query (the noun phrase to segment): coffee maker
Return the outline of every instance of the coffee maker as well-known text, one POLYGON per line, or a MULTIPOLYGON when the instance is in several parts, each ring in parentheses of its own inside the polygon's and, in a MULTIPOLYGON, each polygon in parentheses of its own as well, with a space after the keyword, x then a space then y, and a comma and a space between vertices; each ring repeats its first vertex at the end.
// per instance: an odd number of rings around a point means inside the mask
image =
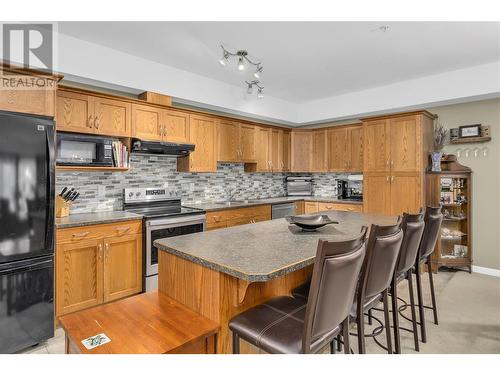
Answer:
POLYGON ((337 199, 360 201, 364 200, 363 199, 362 186, 362 176, 356 175, 351 175, 346 179, 337 179, 337 199))
POLYGON ((337 182, 337 198, 340 199, 345 199, 347 198, 348 190, 348 181, 345 179, 338 179, 337 182))

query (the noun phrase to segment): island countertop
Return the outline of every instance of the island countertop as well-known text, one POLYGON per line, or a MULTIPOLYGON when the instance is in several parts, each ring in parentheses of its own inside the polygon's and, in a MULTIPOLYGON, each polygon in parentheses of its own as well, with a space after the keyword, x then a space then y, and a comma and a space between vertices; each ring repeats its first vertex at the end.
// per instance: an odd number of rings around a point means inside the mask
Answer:
POLYGON ((278 219, 222 229, 156 240, 154 244, 159 249, 214 270, 224 273, 249 282, 259 282, 268 281, 306 267, 314 262, 318 239, 335 240, 347 240, 357 235, 363 225, 369 226, 372 224, 387 225, 396 223, 396 217, 348 212, 330 211, 325 213, 333 220, 337 220, 339 224, 328 225, 319 229, 315 232, 303 232, 298 227, 291 225, 284 219, 278 219))

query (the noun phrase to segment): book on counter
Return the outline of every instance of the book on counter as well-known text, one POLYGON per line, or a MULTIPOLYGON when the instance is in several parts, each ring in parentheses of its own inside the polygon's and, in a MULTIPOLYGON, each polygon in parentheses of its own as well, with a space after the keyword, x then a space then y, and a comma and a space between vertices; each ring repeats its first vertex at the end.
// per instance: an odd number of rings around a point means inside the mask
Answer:
POLYGON ((115 167, 124 168, 128 168, 129 164, 128 155, 129 154, 127 148, 121 141, 117 140, 115 140, 112 145, 113 157, 114 165, 115 167))

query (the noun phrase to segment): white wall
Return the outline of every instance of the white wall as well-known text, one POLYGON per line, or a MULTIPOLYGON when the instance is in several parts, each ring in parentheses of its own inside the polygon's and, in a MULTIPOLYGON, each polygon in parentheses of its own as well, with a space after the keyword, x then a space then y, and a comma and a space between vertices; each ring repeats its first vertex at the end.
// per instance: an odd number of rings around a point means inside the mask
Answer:
POLYGON ((56 69, 63 73, 80 78, 83 83, 90 80, 136 89, 153 91, 171 95, 180 102, 227 113, 294 126, 317 122, 335 121, 380 113, 384 113, 468 101, 474 99, 500 97, 500 62, 492 63, 416 79, 304 103, 293 103, 267 95, 263 100, 247 96, 242 86, 235 86, 161 64, 62 34, 58 34, 56 69))
POLYGON ((476 266, 500 270, 500 99, 498 99, 431 108, 427 108, 430 112, 439 115, 439 121, 448 128, 454 128, 461 125, 476 124, 490 125, 492 134, 492 141, 480 144, 448 145, 443 152, 455 154, 458 148, 463 149, 468 148, 472 150, 477 147, 481 149, 485 146, 488 150, 488 154, 485 158, 481 156, 476 158, 471 155, 467 158, 463 157, 458 160, 461 164, 468 166, 472 169, 473 190, 472 209, 472 230, 473 264, 476 266))
POLYGON ((471 101, 471 99, 487 99, 500 96, 500 62, 492 63, 411 80, 323 99, 301 104, 297 121, 303 123, 318 122, 330 118, 336 121, 345 118, 361 117, 375 114, 420 109, 425 107, 471 101))

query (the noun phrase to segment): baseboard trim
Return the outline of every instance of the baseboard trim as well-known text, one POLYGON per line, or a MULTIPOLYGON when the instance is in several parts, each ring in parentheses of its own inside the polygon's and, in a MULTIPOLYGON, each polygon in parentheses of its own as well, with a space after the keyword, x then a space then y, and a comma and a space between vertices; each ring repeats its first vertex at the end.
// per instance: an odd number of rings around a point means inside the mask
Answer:
POLYGON ((497 277, 500 277, 500 270, 489 268, 476 266, 472 266, 472 271, 476 273, 484 274, 497 277))

